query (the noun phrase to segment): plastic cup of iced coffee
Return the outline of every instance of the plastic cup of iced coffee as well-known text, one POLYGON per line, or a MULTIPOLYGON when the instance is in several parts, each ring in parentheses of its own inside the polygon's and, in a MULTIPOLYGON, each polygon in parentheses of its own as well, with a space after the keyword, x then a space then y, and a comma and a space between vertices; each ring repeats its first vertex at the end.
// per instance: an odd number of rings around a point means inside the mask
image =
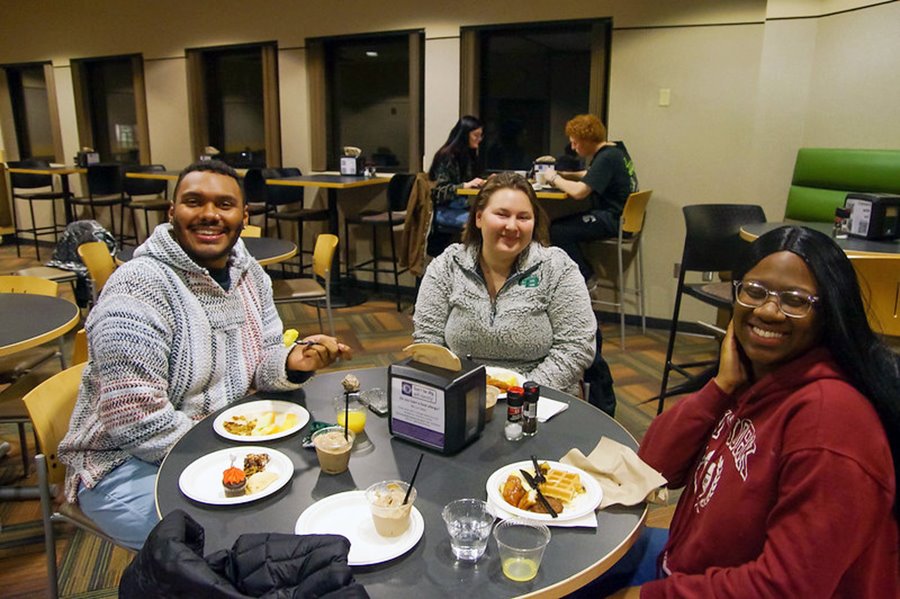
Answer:
POLYGON ((331 426, 316 431, 312 436, 312 441, 315 447, 321 470, 329 474, 338 474, 347 471, 355 436, 352 430, 347 430, 345 435, 345 428, 338 426, 331 426))
POLYGON ((408 487, 408 483, 396 480, 376 482, 366 490, 366 498, 370 508, 376 530, 379 535, 386 537, 395 537, 404 533, 409 527, 411 510, 417 494, 415 487, 410 490, 408 499, 406 504, 403 503, 408 487))

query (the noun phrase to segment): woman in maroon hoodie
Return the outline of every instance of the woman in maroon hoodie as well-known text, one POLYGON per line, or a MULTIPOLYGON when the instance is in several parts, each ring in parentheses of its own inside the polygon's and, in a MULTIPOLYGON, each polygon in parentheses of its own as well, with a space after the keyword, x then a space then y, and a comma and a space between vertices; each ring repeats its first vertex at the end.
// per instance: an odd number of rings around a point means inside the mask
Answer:
POLYGON ((849 260, 827 236, 801 227, 784 227, 760 237, 750 248, 745 270, 735 273, 734 316, 722 346, 718 374, 707 386, 655 419, 641 445, 640 456, 668 479, 670 488, 684 487, 663 552, 659 557, 660 578, 642 585, 640 597, 815 597, 878 598, 899 596, 896 480, 900 454, 900 359, 875 336, 868 324, 855 273, 849 260))

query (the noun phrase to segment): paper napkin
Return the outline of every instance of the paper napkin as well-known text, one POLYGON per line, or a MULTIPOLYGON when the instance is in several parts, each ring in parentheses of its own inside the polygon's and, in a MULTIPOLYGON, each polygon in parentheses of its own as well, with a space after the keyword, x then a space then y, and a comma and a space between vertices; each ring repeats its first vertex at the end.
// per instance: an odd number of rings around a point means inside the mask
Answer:
POLYGON ((646 501, 652 503, 666 503, 667 491, 664 486, 667 481, 663 476, 641 460, 633 450, 611 439, 604 437, 587 457, 578 449, 571 449, 560 461, 566 464, 580 468, 595 478, 600 484, 603 490, 603 497, 600 505, 601 509, 616 504, 630 506, 646 501))
POLYGON ((568 403, 551 399, 542 396, 538 402, 537 417, 539 422, 544 423, 554 416, 568 409, 569 405, 568 403))

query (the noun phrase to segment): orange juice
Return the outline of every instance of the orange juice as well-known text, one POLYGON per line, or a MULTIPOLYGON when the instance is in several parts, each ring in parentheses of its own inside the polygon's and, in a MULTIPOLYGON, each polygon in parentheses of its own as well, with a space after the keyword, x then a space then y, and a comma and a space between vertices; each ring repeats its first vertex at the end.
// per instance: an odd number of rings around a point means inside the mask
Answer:
POLYGON ((338 411, 336 415, 337 424, 343 427, 345 424, 345 420, 347 423, 347 427, 356 434, 362 433, 364 429, 366 421, 366 411, 354 411, 352 410, 347 414, 348 418, 345 418, 345 411, 338 411))

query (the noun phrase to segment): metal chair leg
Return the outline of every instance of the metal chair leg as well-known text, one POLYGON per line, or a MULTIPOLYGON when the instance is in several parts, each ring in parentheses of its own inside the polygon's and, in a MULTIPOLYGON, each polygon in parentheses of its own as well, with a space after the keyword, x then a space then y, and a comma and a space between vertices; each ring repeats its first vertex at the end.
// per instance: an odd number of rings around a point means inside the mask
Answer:
POLYGON ((618 304, 620 316, 620 346, 623 351, 625 348, 625 310, 624 297, 626 288, 625 284, 623 264, 623 240, 621 226, 620 228, 617 246, 618 270, 618 304))
POLYGON ((29 207, 31 218, 31 230, 35 247, 38 262, 42 261, 41 260, 40 255, 38 234, 37 233, 37 228, 33 206, 33 200, 29 199, 29 207))
POLYGON ((637 266, 638 270, 637 275, 638 294, 640 303, 642 334, 646 336, 646 320, 645 297, 644 277, 643 254, 641 241, 639 238, 634 246, 637 253, 637 266))
POLYGON ((51 516, 51 508, 52 504, 50 494, 46 461, 43 454, 38 454, 35 459, 38 476, 38 482, 40 494, 41 513, 44 529, 45 551, 47 559, 48 585, 48 594, 51 599, 55 599, 59 596, 57 573, 55 538, 51 516))

